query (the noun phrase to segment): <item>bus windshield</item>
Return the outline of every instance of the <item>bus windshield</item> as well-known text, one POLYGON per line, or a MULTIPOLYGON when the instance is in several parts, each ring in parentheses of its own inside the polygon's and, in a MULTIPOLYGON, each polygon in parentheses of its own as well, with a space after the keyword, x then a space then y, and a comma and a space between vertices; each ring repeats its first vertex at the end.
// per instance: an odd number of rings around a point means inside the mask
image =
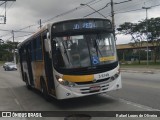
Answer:
POLYGON ((70 36, 56 37, 55 36, 54 41, 56 41, 56 46, 55 44, 56 49, 54 49, 53 54, 55 53, 56 54, 54 58, 57 62, 53 63, 57 66, 61 68, 65 68, 68 69, 73 68, 88 67, 92 67, 100 65, 112 63, 116 61, 117 60, 115 44, 113 34, 111 33, 101 33, 97 34, 90 34, 80 35, 70 36))

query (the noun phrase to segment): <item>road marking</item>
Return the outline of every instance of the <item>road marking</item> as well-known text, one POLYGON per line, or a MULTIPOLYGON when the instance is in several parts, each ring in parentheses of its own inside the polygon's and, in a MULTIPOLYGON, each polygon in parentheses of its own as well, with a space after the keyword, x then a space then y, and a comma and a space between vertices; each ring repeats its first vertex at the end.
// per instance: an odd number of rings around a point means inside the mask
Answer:
POLYGON ((150 111, 160 111, 160 110, 152 108, 148 106, 143 105, 132 102, 124 99, 119 98, 120 101, 129 105, 130 105, 143 109, 150 111))
POLYGON ((147 83, 145 83, 141 84, 128 81, 124 81, 123 84, 131 85, 135 86, 146 87, 148 88, 149 86, 149 88, 160 89, 159 84, 147 83))
POLYGON ((120 98, 118 98, 105 94, 101 94, 104 95, 113 99, 117 99, 121 102, 126 104, 134 106, 145 110, 152 111, 160 111, 159 109, 157 109, 147 106, 136 103, 120 98))
POLYGON ((15 101, 17 105, 21 105, 20 104, 16 98, 13 100, 15 101))

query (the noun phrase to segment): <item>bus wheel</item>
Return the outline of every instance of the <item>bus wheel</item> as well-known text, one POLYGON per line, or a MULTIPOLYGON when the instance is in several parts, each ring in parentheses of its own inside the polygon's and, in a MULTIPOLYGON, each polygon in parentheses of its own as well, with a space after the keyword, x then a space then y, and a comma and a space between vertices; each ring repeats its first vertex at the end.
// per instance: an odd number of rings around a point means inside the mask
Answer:
POLYGON ((28 82, 28 78, 26 74, 25 76, 25 81, 27 89, 31 90, 31 87, 28 82))
POLYGON ((47 88, 45 83, 44 80, 41 80, 41 90, 42 94, 45 99, 45 100, 49 102, 51 100, 49 95, 48 94, 47 88))

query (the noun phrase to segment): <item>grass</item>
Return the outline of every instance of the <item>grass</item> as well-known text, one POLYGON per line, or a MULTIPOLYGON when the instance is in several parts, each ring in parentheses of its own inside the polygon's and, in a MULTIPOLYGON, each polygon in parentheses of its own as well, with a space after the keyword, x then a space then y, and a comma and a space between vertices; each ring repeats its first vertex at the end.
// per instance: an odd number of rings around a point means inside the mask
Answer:
MULTIPOLYGON (((121 64, 120 67, 123 68, 145 68, 156 69, 160 69, 160 62, 155 63, 153 62, 149 62, 149 64, 147 67, 147 63, 144 61, 142 61, 140 65, 138 62, 129 63, 125 62, 125 64, 121 64)), ((2 66, 5 62, 4 61, 0 61, 0 66, 2 66)))
POLYGON ((5 62, 4 61, 0 61, 0 66, 4 64, 5 62))
POLYGON ((156 69, 160 69, 160 62, 155 63, 153 62, 149 62, 148 65, 148 67, 146 61, 144 61, 139 64, 138 62, 128 63, 119 65, 122 67, 120 68, 147 68, 156 69))

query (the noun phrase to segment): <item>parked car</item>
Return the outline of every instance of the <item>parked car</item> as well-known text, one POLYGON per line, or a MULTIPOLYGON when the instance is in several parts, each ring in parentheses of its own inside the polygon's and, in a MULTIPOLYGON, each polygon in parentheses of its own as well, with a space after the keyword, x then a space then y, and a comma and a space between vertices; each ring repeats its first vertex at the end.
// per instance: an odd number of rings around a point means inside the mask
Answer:
POLYGON ((3 66, 3 67, 5 71, 12 70, 17 70, 17 65, 14 63, 10 62, 6 62, 3 66))
POLYGON ((12 62, 5 62, 3 66, 4 70, 5 68, 8 64, 14 63, 12 62))

